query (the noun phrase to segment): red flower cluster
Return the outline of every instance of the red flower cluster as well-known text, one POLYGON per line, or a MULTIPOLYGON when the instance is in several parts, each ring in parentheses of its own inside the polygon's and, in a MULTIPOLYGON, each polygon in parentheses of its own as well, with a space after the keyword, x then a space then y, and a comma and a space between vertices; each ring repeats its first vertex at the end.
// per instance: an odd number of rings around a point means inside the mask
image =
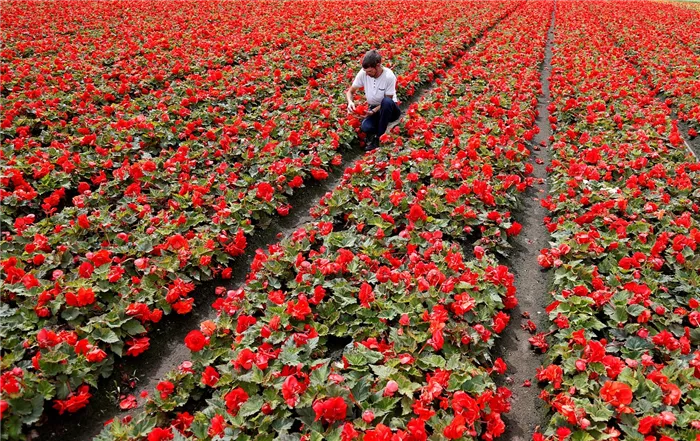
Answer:
POLYGON ((58 410, 61 415, 65 412, 73 413, 83 408, 87 405, 90 398, 92 396, 89 392, 89 388, 87 385, 83 385, 75 392, 70 394, 66 400, 55 400, 53 407, 58 410))
POLYGON ((227 410, 231 415, 235 416, 238 412, 242 404, 246 402, 249 398, 249 396, 241 387, 237 387, 226 394, 224 398, 225 400, 227 410))
POLYGON ((335 397, 333 398, 329 398, 325 400, 318 400, 314 402, 312 407, 316 415, 315 418, 315 422, 320 420, 330 424, 336 421, 340 421, 346 419, 347 405, 345 401, 342 397, 335 397))
POLYGON ((207 339, 201 331, 197 330, 194 330, 189 332, 185 339, 185 344, 191 351, 196 352, 200 351, 208 344, 207 339))

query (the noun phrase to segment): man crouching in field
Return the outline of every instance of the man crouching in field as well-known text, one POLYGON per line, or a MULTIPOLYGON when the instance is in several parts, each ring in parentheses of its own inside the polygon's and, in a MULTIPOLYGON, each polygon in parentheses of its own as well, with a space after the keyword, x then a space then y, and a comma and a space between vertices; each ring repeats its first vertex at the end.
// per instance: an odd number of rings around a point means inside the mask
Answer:
POLYGON ((358 72, 352 85, 346 92, 349 113, 354 112, 356 107, 352 97, 357 90, 364 88, 366 98, 369 108, 361 125, 361 130, 368 135, 368 141, 364 151, 370 151, 378 148, 379 138, 387 131, 394 127, 399 121, 401 111, 396 103, 396 77, 390 69, 381 65, 381 55, 375 50, 370 50, 364 56, 362 62, 362 69, 358 72))

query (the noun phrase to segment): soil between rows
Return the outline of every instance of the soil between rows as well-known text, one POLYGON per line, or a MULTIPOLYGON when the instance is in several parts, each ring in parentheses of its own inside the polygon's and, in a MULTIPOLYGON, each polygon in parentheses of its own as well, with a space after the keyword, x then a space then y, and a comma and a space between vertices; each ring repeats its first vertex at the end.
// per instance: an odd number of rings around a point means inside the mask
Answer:
POLYGON ((505 383, 513 392, 510 412, 502 416, 507 428, 501 439, 512 441, 530 441, 535 428, 544 423, 547 410, 544 402, 540 399, 536 378, 536 369, 542 365, 543 356, 535 354, 528 341, 531 335, 521 327, 530 320, 536 324, 539 331, 547 328, 549 323, 545 310, 552 274, 541 269, 537 259, 540 249, 549 248, 550 235, 544 224, 544 217, 549 214, 539 201, 548 195, 547 167, 550 163, 549 139, 552 134, 547 106, 551 103, 550 86, 551 63, 554 37, 556 6, 556 1, 547 35, 544 61, 541 68, 542 93, 538 99, 536 123, 540 131, 532 141, 530 159, 534 169, 533 176, 536 180, 535 185, 527 190, 522 197, 522 209, 514 214, 515 219, 523 225, 522 232, 513 239, 514 250, 504 262, 514 274, 517 291, 518 306, 512 310, 510 323, 500 336, 495 356, 502 357, 508 367, 505 383), (523 386, 526 381, 532 382, 530 387, 523 386))

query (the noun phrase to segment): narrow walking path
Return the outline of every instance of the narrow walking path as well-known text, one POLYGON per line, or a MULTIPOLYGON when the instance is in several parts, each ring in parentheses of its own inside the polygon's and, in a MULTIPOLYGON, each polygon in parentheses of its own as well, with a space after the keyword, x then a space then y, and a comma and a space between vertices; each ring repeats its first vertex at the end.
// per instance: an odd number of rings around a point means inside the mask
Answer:
POLYGON ((532 350, 528 341, 532 335, 526 330, 532 321, 539 332, 547 328, 548 320, 544 309, 547 303, 550 274, 542 270, 537 259, 540 250, 549 247, 549 233, 544 224, 544 217, 549 214, 539 203, 548 193, 546 166, 550 163, 549 140, 551 133, 548 106, 550 102, 550 82, 552 50, 554 38, 556 1, 547 36, 544 60, 541 71, 542 92, 538 100, 538 115, 536 120, 539 132, 532 141, 531 157, 536 183, 525 193, 521 212, 516 214, 516 218, 523 226, 522 233, 514 238, 514 251, 506 263, 514 274, 519 304, 513 311, 508 328, 502 333, 498 353, 508 365, 507 376, 508 386, 513 392, 510 413, 504 415, 506 430, 502 439, 512 441, 530 441, 536 427, 542 424, 546 411, 543 401, 538 398, 539 390, 535 377, 537 368, 542 365, 542 357, 532 350))
MULTIPOLYGON (((118 374, 97 389, 92 399, 91 410, 41 427, 36 435, 40 439, 64 439, 74 441, 88 441, 97 435, 108 420, 138 413, 143 409, 139 408, 127 412, 121 411, 114 401, 120 393, 119 382, 137 381, 135 390, 122 390, 121 394, 132 394, 138 398, 142 391, 152 392, 165 374, 190 358, 192 352, 182 343, 188 332, 197 328, 202 321, 215 319, 218 312, 209 306, 217 297, 214 293, 216 286, 225 285, 230 289, 237 289, 244 283, 257 249, 264 249, 290 234, 304 223, 311 220, 309 210, 318 204, 323 195, 332 190, 340 183, 345 169, 352 166, 363 154, 358 138, 351 149, 342 152, 343 162, 331 172, 326 180, 312 182, 295 192, 289 201, 293 208, 287 217, 275 217, 266 228, 259 228, 249 240, 246 252, 232 263, 233 273, 229 280, 216 280, 200 284, 195 295, 196 303, 191 313, 185 316, 169 316, 160 327, 150 334, 151 349, 136 359, 116 367, 118 374)), ((444 60, 445 65, 437 71, 446 72, 478 42, 485 34, 514 12, 521 5, 516 5, 491 25, 479 33, 454 54, 444 60)), ((439 80, 444 77, 444 73, 436 75, 432 81, 421 86, 412 97, 400 104, 404 115, 410 106, 418 101, 438 84, 439 80)))

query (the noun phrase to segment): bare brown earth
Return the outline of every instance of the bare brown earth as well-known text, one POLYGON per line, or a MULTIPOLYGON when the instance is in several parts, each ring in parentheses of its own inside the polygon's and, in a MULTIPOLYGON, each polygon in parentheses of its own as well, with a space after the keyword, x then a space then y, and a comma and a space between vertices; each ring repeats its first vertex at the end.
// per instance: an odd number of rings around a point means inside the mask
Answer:
POLYGON ((519 304, 512 312, 511 322, 501 335, 497 355, 503 358, 508 367, 506 384, 513 392, 511 413, 504 415, 506 430, 501 439, 508 441, 530 441, 536 427, 544 424, 546 411, 543 401, 538 398, 540 390, 537 386, 536 369, 542 365, 543 356, 537 354, 532 350, 528 341, 532 335, 520 327, 530 320, 535 323, 539 332, 548 329, 549 321, 545 312, 550 284, 550 274, 541 268, 537 260, 540 249, 549 247, 549 233, 544 225, 544 217, 549 214, 540 204, 540 200, 547 196, 548 190, 546 166, 550 163, 549 142, 551 131, 547 107, 551 100, 549 84, 555 25, 555 9, 552 15, 541 73, 542 92, 539 98, 537 124, 540 131, 533 140, 531 147, 531 162, 534 167, 533 176, 539 181, 524 194, 522 208, 515 216, 523 226, 522 233, 514 239, 514 250, 506 263, 514 274, 519 304), (524 386, 525 381, 531 381, 531 387, 524 386))

